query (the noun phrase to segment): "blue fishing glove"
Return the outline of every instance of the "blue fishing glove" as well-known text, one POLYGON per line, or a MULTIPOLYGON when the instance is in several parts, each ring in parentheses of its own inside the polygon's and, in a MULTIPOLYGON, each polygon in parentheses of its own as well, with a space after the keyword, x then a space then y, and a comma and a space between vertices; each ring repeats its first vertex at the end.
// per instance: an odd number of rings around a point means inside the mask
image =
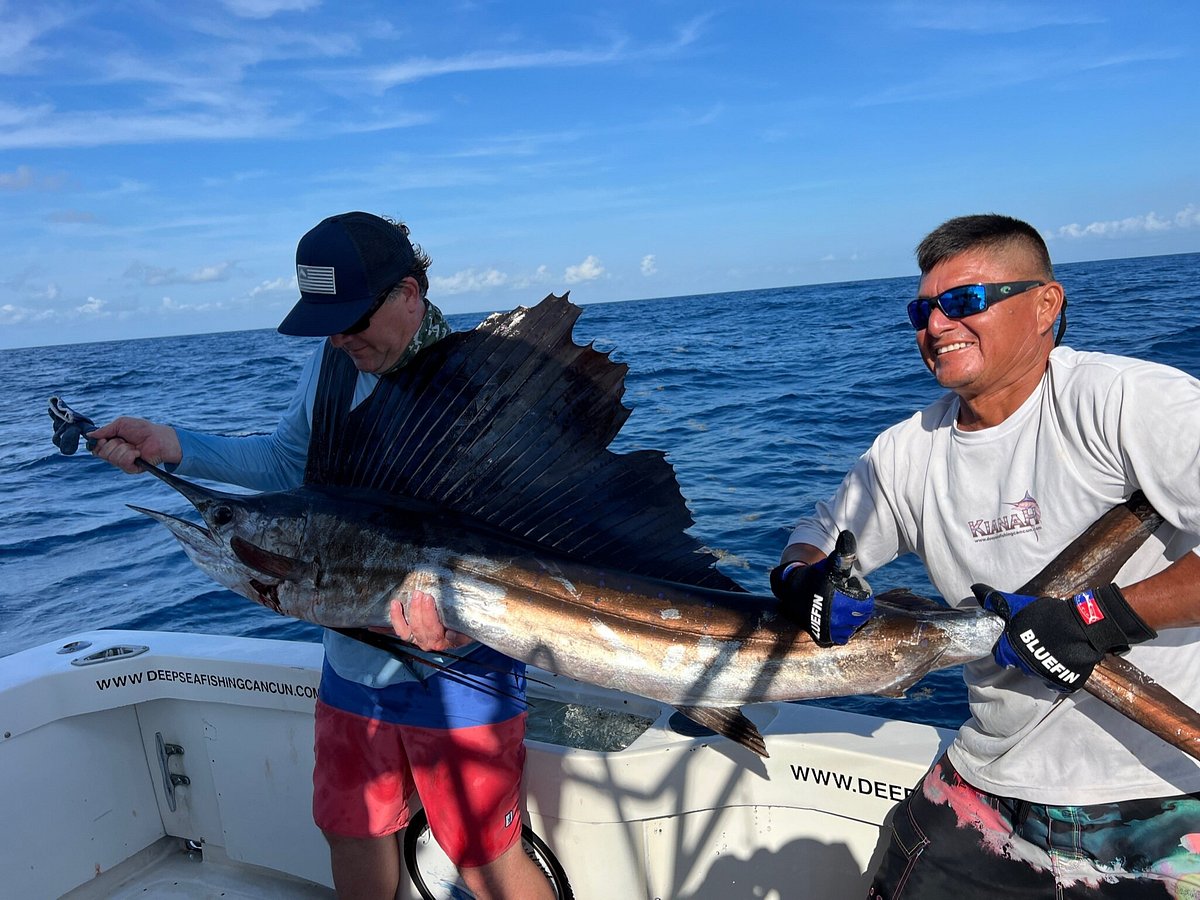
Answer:
POLYGON ((1125 653, 1131 645, 1156 637, 1158 633, 1138 616, 1116 585, 1110 584, 1086 591, 1071 598, 1039 597, 1001 592, 983 584, 974 584, 972 590, 983 608, 1002 617, 1006 623, 1006 629, 993 648, 993 657, 1003 667, 1015 667, 1027 674, 1040 677, 1060 692, 1072 692, 1083 686, 1096 664, 1109 652, 1125 653))
POLYGON ((824 647, 847 643, 854 632, 868 621, 874 611, 874 597, 865 580, 851 573, 856 557, 856 539, 850 531, 844 531, 839 534, 834 552, 824 560, 810 565, 798 562, 783 564, 772 570, 770 577, 772 591, 779 600, 782 614, 806 628, 818 645, 824 647))
MULTIPOLYGON (((74 411, 58 397, 49 398, 48 413, 53 422, 53 442, 63 455, 72 455, 77 451, 81 435, 94 431, 97 427, 93 420, 74 411)), ((85 439, 88 450, 94 449, 95 441, 85 439)))

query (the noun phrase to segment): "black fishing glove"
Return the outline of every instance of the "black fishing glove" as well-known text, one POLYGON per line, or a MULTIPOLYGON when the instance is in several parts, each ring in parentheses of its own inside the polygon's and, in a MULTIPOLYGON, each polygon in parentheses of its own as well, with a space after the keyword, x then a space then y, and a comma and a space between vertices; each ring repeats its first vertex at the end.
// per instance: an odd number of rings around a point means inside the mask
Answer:
MULTIPOLYGON (((94 431, 97 427, 93 420, 74 411, 58 397, 50 397, 49 402, 48 413, 53 422, 53 442, 63 455, 72 455, 77 451, 81 435, 94 431)), ((95 445, 95 441, 87 440, 86 445, 90 451, 95 445)))
POLYGON ((1005 667, 1015 667, 1027 674, 1040 677, 1060 692, 1072 692, 1083 686, 1096 664, 1109 652, 1125 653, 1131 645, 1156 637, 1158 633, 1145 623, 1129 604, 1115 584, 1108 584, 1079 594, 1072 598, 1039 597, 1001 592, 983 584, 976 584, 971 587, 982 607, 1002 617, 1007 626, 992 650, 996 662, 1005 667))
POLYGON ((806 628, 817 644, 824 647, 847 643, 855 631, 868 621, 874 611, 874 598, 865 580, 851 573, 856 557, 856 539, 850 531, 844 531, 839 534, 834 552, 824 560, 810 565, 797 562, 780 565, 771 571, 770 580, 772 591, 779 600, 781 613, 806 628))

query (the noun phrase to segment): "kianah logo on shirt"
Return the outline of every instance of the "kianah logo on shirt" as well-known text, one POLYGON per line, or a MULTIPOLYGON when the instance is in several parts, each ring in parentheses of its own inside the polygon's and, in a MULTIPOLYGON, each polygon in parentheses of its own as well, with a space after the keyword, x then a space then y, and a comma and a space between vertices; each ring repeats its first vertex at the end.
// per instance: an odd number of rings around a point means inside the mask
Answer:
POLYGON ((1032 533, 1036 536, 1040 530, 1041 516, 1039 503, 1027 492, 1020 501, 1005 503, 1012 511, 1005 511, 995 518, 971 520, 967 523, 973 539, 977 542, 981 542, 1023 533, 1032 533))

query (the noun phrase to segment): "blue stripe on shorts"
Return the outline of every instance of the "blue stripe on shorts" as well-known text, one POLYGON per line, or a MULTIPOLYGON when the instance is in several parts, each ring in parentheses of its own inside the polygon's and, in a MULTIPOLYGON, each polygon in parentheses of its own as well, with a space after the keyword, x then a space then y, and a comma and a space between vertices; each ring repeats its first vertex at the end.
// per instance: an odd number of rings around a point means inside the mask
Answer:
POLYGON ((481 645, 451 667, 455 675, 440 671, 421 681, 405 681, 378 688, 368 687, 341 677, 333 670, 328 661, 324 661, 319 691, 320 700, 330 706, 354 714, 391 723, 428 728, 457 729, 506 721, 527 710, 525 695, 526 685, 525 664, 481 645))

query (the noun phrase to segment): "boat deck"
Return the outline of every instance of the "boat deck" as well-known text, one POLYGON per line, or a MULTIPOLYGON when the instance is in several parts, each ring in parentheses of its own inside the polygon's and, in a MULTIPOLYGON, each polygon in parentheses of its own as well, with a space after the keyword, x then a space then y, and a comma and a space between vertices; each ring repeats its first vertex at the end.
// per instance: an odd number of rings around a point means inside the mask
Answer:
POLYGON ((150 897, 183 900, 290 900, 329 900, 336 895, 331 889, 268 869, 217 858, 221 855, 215 847, 200 852, 177 838, 165 837, 112 869, 98 874, 96 878, 64 895, 62 900, 130 900, 150 897))

